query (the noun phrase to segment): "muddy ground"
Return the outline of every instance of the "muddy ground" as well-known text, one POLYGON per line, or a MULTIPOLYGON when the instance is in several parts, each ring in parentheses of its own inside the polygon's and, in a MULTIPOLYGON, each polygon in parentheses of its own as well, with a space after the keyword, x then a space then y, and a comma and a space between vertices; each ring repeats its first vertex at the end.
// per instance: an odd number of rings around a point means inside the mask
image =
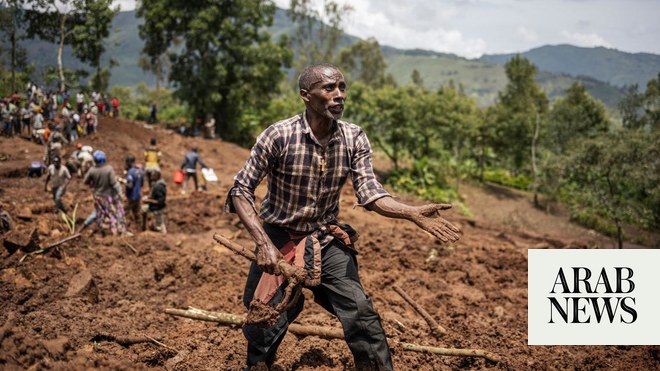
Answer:
MULTIPOLYGON (((243 368, 246 342, 238 329, 166 315, 163 309, 191 307, 244 314, 241 295, 249 262, 212 243, 212 233, 220 232, 249 247, 252 243, 235 216, 221 211, 231 179, 248 155, 248 150, 221 141, 185 138, 160 128, 150 128, 140 123, 102 118, 99 133, 80 141, 105 151, 117 171, 122 168, 124 156, 130 152, 139 158, 150 137, 157 137, 163 151, 168 189, 167 236, 150 231, 123 238, 103 237, 90 228, 80 238, 46 254, 28 256, 19 264, 25 253, 2 250, 0 268, 0 369, 111 369, 238 370, 243 368), (197 144, 205 161, 215 169, 221 181, 209 185, 209 191, 182 195, 172 182, 172 172, 178 167, 186 149, 197 144), (159 340, 164 345, 148 342, 123 346, 108 337, 147 337, 159 340)), ((462 227, 464 235, 456 244, 442 245, 408 222, 387 219, 353 206, 355 199, 350 188, 343 190, 340 219, 353 225, 362 234, 358 243, 361 280, 382 317, 387 335, 392 338, 394 366, 400 370, 499 369, 522 370, 652 370, 660 368, 660 346, 527 346, 527 248, 610 247, 612 242, 563 220, 532 209, 526 197, 498 189, 465 185, 466 203, 475 212, 472 218, 451 211, 446 217, 462 227), (456 358, 406 352, 394 345, 397 340, 443 347, 479 348, 498 354, 503 360, 497 364, 476 358, 456 358), (449 332, 439 340, 431 336, 424 320, 391 289, 395 283, 409 293, 449 332)), ((0 201, 16 222, 13 231, 0 239, 25 239, 36 228, 42 246, 68 236, 64 222, 52 212, 52 202, 43 189, 43 179, 25 177, 27 165, 41 157, 44 148, 20 138, 0 139, 0 201)), ((282 370, 353 370, 353 360, 345 343, 312 337, 300 338, 288 334, 278 353, 277 367, 282 370)), ((83 218, 92 208, 89 190, 75 178, 64 201, 69 205, 79 203, 77 216, 83 218)), ((339 328, 339 323, 309 299, 298 323, 339 328)))

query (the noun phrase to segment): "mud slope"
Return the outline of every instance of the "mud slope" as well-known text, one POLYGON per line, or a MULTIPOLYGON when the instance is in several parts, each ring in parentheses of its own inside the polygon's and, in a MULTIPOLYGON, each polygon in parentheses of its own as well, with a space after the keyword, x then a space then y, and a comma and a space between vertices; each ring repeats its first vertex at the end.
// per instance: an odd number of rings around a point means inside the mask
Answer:
MULTIPOLYGON (((236 216, 223 213, 222 208, 231 179, 248 155, 248 151, 225 142, 184 138, 164 130, 124 120, 101 119, 99 133, 81 142, 104 150, 117 170, 128 152, 140 157, 150 137, 155 136, 163 148, 169 193, 167 221, 170 234, 163 236, 149 231, 125 239, 105 237, 87 230, 82 238, 48 254, 29 256, 19 265, 23 252, 11 254, 3 248, 0 268, 0 369, 117 369, 238 370, 243 366, 246 343, 240 330, 166 315, 163 310, 169 307, 184 308, 188 306, 244 314, 241 297, 248 262, 213 244, 211 236, 216 231, 232 237, 241 244, 250 245, 249 237, 243 232, 236 216), (216 170, 221 182, 210 185, 208 192, 181 195, 171 182, 173 169, 177 168, 186 149, 197 144, 205 161, 216 170), (149 342, 123 346, 107 337, 153 337, 167 346, 149 342)), ((580 232, 567 236, 548 234, 540 228, 516 228, 477 216, 474 220, 451 212, 447 217, 461 225, 465 236, 452 246, 441 245, 407 222, 386 219, 352 206, 356 200, 348 187, 342 199, 342 221, 350 223, 360 232, 359 255, 362 281, 381 315, 388 335, 394 339, 436 346, 481 348, 501 355, 503 362, 495 365, 480 359, 458 359, 392 350, 396 369, 405 370, 487 369, 534 370, 651 370, 660 368, 660 347, 557 347, 527 346, 527 247, 588 246, 595 242, 579 238, 588 235, 580 232), (431 313, 450 333, 440 340, 431 337, 424 321, 391 289, 397 283, 431 313)), ((0 139, 0 183, 0 203, 15 219, 15 229, 3 238, 24 239, 36 228, 43 244, 59 240, 67 235, 64 223, 50 211, 52 207, 48 194, 43 192, 43 179, 26 178, 24 168, 42 154, 43 148, 21 139, 0 139)), ((277 364, 282 370, 352 370, 352 358, 344 342, 309 337, 300 339, 288 334, 279 352, 277 364)), ((339 323, 309 299, 299 321, 303 324, 339 327, 339 323)), ((79 202, 78 215, 84 217, 92 208, 89 191, 75 179, 66 198, 68 204, 79 202)))

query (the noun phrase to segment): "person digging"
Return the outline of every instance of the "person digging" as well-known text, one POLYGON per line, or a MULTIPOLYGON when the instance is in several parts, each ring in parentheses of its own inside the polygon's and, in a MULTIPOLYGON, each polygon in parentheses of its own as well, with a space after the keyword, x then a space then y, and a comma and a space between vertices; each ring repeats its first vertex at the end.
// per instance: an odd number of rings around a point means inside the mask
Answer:
MULTIPOLYGON (((271 125, 259 135, 247 161, 235 177, 226 201, 225 210, 237 214, 256 243, 256 261, 250 267, 244 292, 244 304, 249 308, 260 308, 254 303, 266 303, 271 306, 278 305, 284 296, 285 279, 280 275, 281 260, 304 269, 306 276, 301 281, 314 293, 315 301, 338 318, 342 325, 345 338, 358 370, 393 370, 390 350, 378 315, 360 282, 355 245, 358 234, 348 225, 338 223, 339 201, 342 188, 350 174, 359 205, 386 217, 410 220, 443 242, 455 242, 459 237, 460 230, 439 215, 452 206, 448 204, 432 204, 412 206, 394 200, 376 179, 372 166, 372 151, 365 132, 359 127, 341 120, 346 99, 346 81, 338 67, 328 64, 308 66, 299 77, 299 94, 306 106, 303 113, 271 125), (255 190, 264 177, 268 177, 268 190, 258 212, 255 204, 255 190)), ((304 295, 286 295, 293 298, 272 325, 245 324, 242 329, 247 340, 247 371, 260 363, 269 367, 274 363, 276 352, 288 328, 303 309, 304 295)))
POLYGON ((166 206, 166 202, 167 190, 165 181, 162 179, 160 171, 154 170, 148 174, 153 185, 150 191, 149 197, 142 198, 143 204, 141 209, 142 221, 142 231, 147 230, 147 222, 148 214, 154 214, 154 229, 166 235, 167 231, 164 219, 164 214, 166 206))

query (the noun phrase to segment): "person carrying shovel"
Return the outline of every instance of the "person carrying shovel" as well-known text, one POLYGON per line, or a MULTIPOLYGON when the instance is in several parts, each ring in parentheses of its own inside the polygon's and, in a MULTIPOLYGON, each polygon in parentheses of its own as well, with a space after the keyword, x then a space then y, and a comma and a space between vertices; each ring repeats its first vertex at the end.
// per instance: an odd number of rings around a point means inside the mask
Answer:
MULTIPOLYGON (((338 67, 328 64, 308 66, 299 77, 299 94, 307 107, 303 113, 273 124, 260 134, 247 161, 235 177, 225 204, 225 211, 237 213, 256 244, 256 261, 250 268, 244 293, 244 304, 249 307, 254 300, 273 306, 283 298, 280 271, 280 260, 303 267, 307 273, 304 282, 314 293, 315 301, 341 321, 347 345, 352 352, 357 370, 393 370, 390 351, 379 317, 360 282, 354 242, 358 234, 348 225, 338 223, 339 201, 342 187, 350 174, 359 205, 386 217, 410 220, 443 242, 452 242, 458 240, 460 230, 440 216, 440 212, 451 208, 450 204, 429 204, 422 206, 410 206, 394 200, 376 179, 372 167, 372 152, 366 135, 360 127, 340 120, 343 114, 346 97, 346 82, 338 67), (268 191, 257 212, 255 204, 255 189, 264 177, 268 177, 268 191)), ((257 325, 244 325, 243 332, 248 341, 247 354, 247 370, 261 363, 269 367, 273 364, 277 349, 288 328, 303 308, 304 296, 295 295, 289 308, 282 312, 274 325, 265 328, 257 325)))

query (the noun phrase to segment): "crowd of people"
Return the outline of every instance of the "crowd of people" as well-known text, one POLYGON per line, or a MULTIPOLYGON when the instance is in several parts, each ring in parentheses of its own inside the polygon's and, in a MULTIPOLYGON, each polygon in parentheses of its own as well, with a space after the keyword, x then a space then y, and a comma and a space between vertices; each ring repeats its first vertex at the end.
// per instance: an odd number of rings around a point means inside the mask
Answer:
POLYGON ((2 134, 8 137, 16 135, 26 135, 41 144, 48 144, 52 131, 59 131, 67 141, 73 142, 82 136, 96 132, 99 115, 104 115, 117 117, 120 113, 120 100, 116 97, 109 99, 106 95, 94 91, 87 95, 81 91, 76 94, 74 98, 69 96, 68 90, 58 91, 46 91, 33 83, 28 83, 24 95, 16 91, 10 96, 0 100, 0 116, 2 123, 2 134), (56 125, 56 117, 60 117, 60 123, 56 125), (75 109, 70 103, 75 98, 75 109))
POLYGON ((153 215, 153 229, 166 234, 164 214, 166 208, 167 186, 161 175, 161 153, 157 146, 156 138, 152 138, 144 153, 144 165, 138 164, 134 155, 128 155, 125 159, 124 177, 118 176, 113 167, 107 162, 106 153, 83 143, 85 136, 96 134, 100 115, 119 116, 120 104, 116 97, 107 102, 104 94, 92 92, 88 95, 81 91, 70 97, 67 91, 44 93, 40 87, 29 83, 24 95, 17 92, 0 102, 4 135, 10 137, 16 135, 31 139, 44 146, 43 159, 32 162, 28 171, 28 176, 39 177, 45 174, 44 191, 51 193, 55 206, 54 213, 67 213, 68 209, 62 200, 70 183, 76 178, 80 178, 83 184, 89 186, 93 197, 94 209, 86 219, 79 231, 84 230, 95 223, 102 234, 122 235, 128 233, 127 223, 135 232, 147 230, 148 215, 153 215), (70 103, 70 99, 75 100, 75 107, 70 103))

